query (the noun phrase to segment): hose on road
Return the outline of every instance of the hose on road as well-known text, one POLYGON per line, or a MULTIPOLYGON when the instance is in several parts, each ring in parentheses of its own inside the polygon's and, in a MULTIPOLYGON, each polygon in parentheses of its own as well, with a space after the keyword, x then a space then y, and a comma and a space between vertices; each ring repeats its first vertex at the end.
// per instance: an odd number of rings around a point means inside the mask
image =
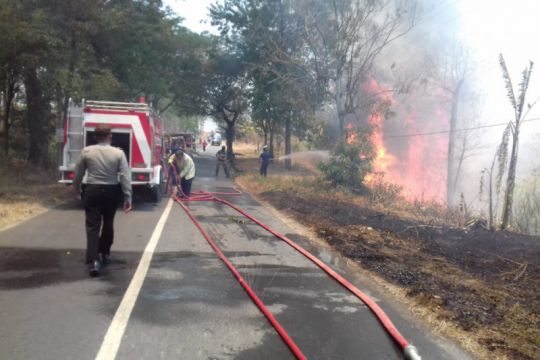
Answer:
MULTIPOLYGON (((234 210, 292 247, 316 265, 363 302, 373 313, 390 336, 402 351, 407 360, 422 360, 417 350, 399 331, 387 315, 376 302, 315 256, 295 242, 274 230, 268 225, 241 209, 230 201, 217 197, 217 195, 239 195, 243 193, 234 187, 234 192, 206 192, 202 191, 194 192, 189 196, 185 196, 178 185, 177 192, 171 191, 172 197, 182 208, 234 276, 285 342, 297 359, 307 359, 298 346, 275 318, 234 266, 212 239, 184 202, 213 201, 227 206, 234 210)), ((178 175, 173 171, 176 181, 178 175)))

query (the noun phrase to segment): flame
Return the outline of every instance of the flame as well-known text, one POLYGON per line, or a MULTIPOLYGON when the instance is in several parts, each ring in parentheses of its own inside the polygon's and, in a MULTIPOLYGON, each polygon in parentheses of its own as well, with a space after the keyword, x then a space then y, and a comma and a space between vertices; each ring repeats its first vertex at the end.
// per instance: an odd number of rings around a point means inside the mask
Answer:
MULTIPOLYGON (((364 91, 387 103, 395 114, 391 123, 375 105, 367 121, 373 127, 371 139, 375 155, 372 165, 372 173, 365 177, 364 182, 369 186, 375 185, 377 174, 383 174, 386 180, 403 187, 402 195, 409 200, 431 200, 444 203, 446 190, 446 169, 448 138, 444 134, 433 136, 417 136, 389 137, 384 135, 400 135, 415 134, 448 128, 448 113, 436 98, 444 99, 444 95, 432 92, 428 94, 409 94, 403 103, 397 100, 392 92, 377 83, 372 77, 364 85, 364 91)), ((351 136, 349 130, 347 141, 351 136)))
POLYGON ((346 140, 349 145, 356 141, 357 137, 357 133, 354 131, 354 127, 352 123, 348 123, 346 126, 347 132, 347 140, 346 140))
MULTIPOLYGON (((395 165, 396 159, 386 148, 384 143, 383 132, 384 118, 379 114, 373 113, 370 117, 369 123, 373 126, 373 131, 371 136, 371 140, 374 147, 375 156, 372 165, 372 173, 387 173, 391 167, 395 165)), ((368 184, 372 181, 373 177, 372 175, 368 180, 368 184)))

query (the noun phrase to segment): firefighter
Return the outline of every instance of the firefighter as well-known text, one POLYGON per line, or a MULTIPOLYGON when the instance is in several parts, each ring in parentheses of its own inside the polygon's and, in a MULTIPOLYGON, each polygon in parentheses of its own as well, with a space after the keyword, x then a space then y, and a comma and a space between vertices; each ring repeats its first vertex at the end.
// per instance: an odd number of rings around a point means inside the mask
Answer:
POLYGON ((221 150, 219 150, 216 154, 216 158, 217 158, 215 175, 216 177, 218 176, 220 167, 223 167, 225 173, 227 178, 229 178, 229 171, 227 161, 227 157, 226 146, 222 146, 221 150))
POLYGON ((269 151, 267 146, 265 145, 262 150, 263 150, 259 157, 260 163, 260 175, 264 176, 265 178, 267 175, 267 169, 269 164, 271 160, 271 154, 269 151))
POLYGON ((192 182, 195 176, 195 166, 194 162, 191 157, 182 150, 178 150, 175 154, 171 155, 168 160, 169 165, 174 166, 177 174, 180 179, 180 184, 182 193, 181 196, 186 197, 190 195, 191 191, 192 182))
POLYGON ((89 274, 93 277, 100 276, 102 265, 109 263, 110 250, 113 243, 114 233, 114 219, 118 204, 123 192, 124 198, 123 208, 126 213, 132 210, 132 191, 130 179, 130 171, 125 154, 121 149, 111 146, 112 137, 111 130, 108 126, 100 124, 95 130, 96 145, 87 146, 82 150, 80 159, 76 165, 75 178, 73 182, 75 190, 80 194, 82 180, 85 174, 87 175, 86 182, 82 196, 85 208, 87 245, 86 254, 86 261, 89 266, 89 274))

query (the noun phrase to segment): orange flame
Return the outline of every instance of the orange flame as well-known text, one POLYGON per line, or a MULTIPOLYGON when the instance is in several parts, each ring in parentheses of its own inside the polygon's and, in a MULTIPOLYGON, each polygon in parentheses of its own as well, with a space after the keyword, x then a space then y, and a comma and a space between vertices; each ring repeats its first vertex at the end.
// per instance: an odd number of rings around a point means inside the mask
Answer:
POLYGON ((348 123, 346 126, 347 132, 347 140, 346 140, 349 145, 355 142, 357 138, 357 134, 354 130, 353 124, 352 123, 348 123))
POLYGON ((378 99, 389 103, 395 115, 395 121, 391 124, 385 123, 385 117, 374 109, 373 113, 369 116, 368 121, 373 128, 371 139, 375 155, 372 165, 372 173, 365 177, 364 182, 369 186, 375 186, 376 174, 383 174, 388 181, 403 187, 403 196, 410 200, 432 200, 444 203, 445 199, 447 136, 408 136, 389 138, 385 138, 385 133, 404 135, 440 129, 441 125, 448 126, 448 113, 432 99, 433 95, 429 98, 419 96, 410 98, 405 106, 396 100, 391 92, 378 84, 374 79, 370 78, 364 85, 364 90, 378 99), (416 106, 422 108, 422 112, 416 110, 416 106), (388 126, 394 129, 388 130, 388 126))

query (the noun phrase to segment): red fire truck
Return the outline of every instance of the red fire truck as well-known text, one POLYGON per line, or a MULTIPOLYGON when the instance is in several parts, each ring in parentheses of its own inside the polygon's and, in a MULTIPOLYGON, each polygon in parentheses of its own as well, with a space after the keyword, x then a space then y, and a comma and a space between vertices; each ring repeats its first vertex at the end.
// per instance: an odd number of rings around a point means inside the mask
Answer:
POLYGON ((72 184, 74 177, 75 165, 80 156, 82 148, 89 145, 95 144, 94 129, 99 124, 106 124, 111 127, 112 135, 112 145, 122 149, 125 153, 131 169, 132 183, 135 191, 142 190, 150 196, 151 201, 159 201, 165 187, 165 175, 162 162, 164 156, 163 129, 159 116, 143 101, 139 103, 100 101, 83 101, 82 106, 77 106, 70 102, 64 128, 64 134, 62 163, 59 168, 61 173, 60 183, 72 184))

